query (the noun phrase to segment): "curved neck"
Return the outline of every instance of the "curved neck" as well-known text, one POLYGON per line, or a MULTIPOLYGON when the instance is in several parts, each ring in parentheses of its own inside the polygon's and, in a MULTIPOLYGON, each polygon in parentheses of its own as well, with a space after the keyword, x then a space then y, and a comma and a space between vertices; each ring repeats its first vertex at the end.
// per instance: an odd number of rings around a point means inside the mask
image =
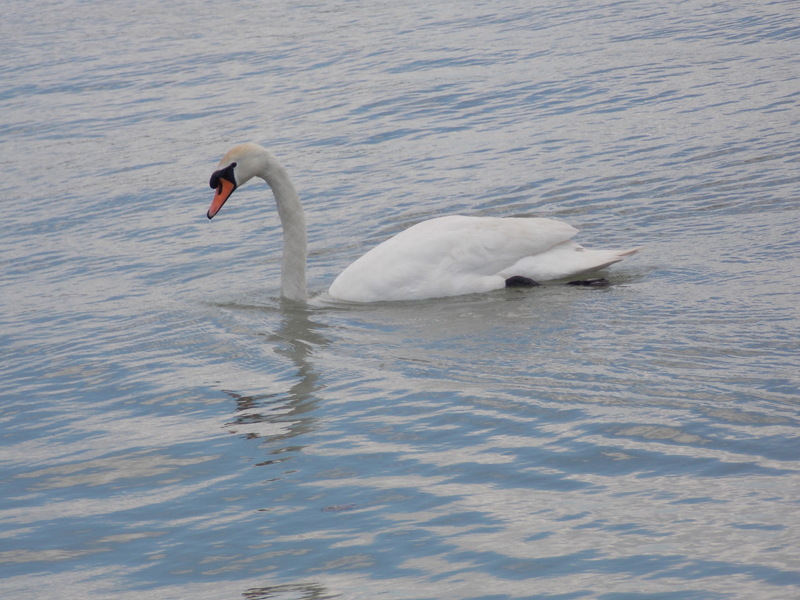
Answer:
POLYGON ((307 239, 305 217, 297 192, 286 171, 280 164, 273 160, 271 165, 262 173, 262 177, 272 189, 283 231, 283 246, 281 288, 282 296, 291 300, 303 302, 307 300, 306 275, 307 239))

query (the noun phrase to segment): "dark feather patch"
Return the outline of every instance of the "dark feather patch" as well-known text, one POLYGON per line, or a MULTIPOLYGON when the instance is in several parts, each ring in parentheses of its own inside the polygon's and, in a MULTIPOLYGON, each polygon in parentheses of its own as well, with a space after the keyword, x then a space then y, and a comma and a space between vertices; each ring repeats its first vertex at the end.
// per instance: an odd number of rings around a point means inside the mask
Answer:
POLYGON ((211 176, 209 183, 210 187, 214 189, 218 188, 220 184, 220 179, 224 179, 232 183, 236 189, 237 184, 234 173, 234 169, 237 163, 233 162, 225 168, 215 171, 211 176))

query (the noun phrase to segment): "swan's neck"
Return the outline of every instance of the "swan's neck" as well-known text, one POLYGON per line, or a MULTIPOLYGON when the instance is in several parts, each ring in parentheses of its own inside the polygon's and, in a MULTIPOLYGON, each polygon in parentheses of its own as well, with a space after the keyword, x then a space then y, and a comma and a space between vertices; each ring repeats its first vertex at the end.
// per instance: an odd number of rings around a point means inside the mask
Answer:
POLYGON ((281 165, 274 161, 263 174, 263 178, 269 185, 273 192, 282 226, 284 240, 282 262, 281 289, 282 296, 288 299, 302 302, 307 299, 306 277, 307 239, 305 218, 303 209, 296 190, 286 171, 281 165))

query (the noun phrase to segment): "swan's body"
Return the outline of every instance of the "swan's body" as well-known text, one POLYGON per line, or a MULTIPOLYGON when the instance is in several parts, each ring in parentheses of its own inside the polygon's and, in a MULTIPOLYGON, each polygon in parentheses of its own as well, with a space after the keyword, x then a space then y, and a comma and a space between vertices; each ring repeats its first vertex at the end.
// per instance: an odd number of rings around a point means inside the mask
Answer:
MULTIPOLYGON (((330 285, 329 294, 334 298, 357 302, 424 299, 490 291, 503 288, 509 278, 523 278, 533 285, 537 282, 561 279, 601 269, 621 260, 637 250, 588 250, 570 240, 578 231, 566 223, 552 219, 446 216, 421 222, 378 245, 346 268, 330 285)), ((285 170, 267 150, 255 144, 242 144, 231 149, 222 159, 209 184, 217 190, 207 216, 212 218, 236 188, 255 176, 263 178, 272 188, 284 234, 282 278, 282 296, 297 301, 306 301, 305 265, 307 252, 305 218, 297 193, 285 170)))

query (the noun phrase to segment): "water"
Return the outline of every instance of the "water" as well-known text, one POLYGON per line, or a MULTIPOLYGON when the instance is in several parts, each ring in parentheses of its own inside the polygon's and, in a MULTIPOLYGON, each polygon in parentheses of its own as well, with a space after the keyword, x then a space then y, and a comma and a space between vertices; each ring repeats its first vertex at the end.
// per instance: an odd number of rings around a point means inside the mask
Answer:
POLYGON ((768 3, 520 2, 467 3, 375 2, 12 2, 2 20, 0 153, 4 176, 2 255, 2 433, 0 439, 0 592, 4 598, 391 598, 414 599, 565 598, 785 599, 800 595, 798 391, 798 98, 798 7, 789 0, 768 3), (647 247, 609 272, 611 288, 581 289, 553 286, 422 302, 351 306, 328 302, 323 291, 343 267, 380 240, 423 218, 447 213, 556 216, 582 229, 578 240, 595 247, 647 247), (265 185, 242 187, 213 222, 206 221, 209 175, 228 146, 248 139, 270 146, 291 171, 309 214, 311 304, 305 309, 279 302, 279 226, 265 185))

